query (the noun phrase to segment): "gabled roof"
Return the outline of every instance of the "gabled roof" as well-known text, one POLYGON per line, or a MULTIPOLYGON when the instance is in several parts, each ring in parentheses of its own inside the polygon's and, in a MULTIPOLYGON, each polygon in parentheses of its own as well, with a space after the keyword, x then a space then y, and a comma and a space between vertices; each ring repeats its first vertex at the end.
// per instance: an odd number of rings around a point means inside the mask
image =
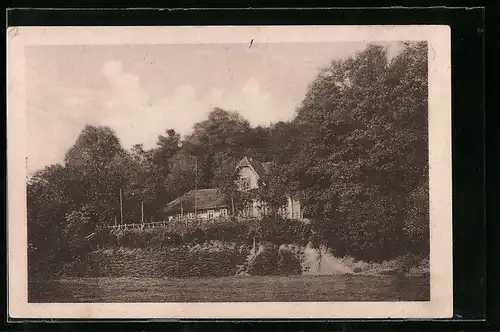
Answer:
POLYGON ((181 210, 181 203, 182 205, 182 209, 187 212, 194 210, 195 200, 196 197, 196 203, 197 209, 206 209, 217 208, 221 207, 226 206, 226 197, 217 189, 200 189, 196 191, 192 190, 185 194, 179 197, 167 204, 165 208, 165 212, 177 212, 181 210))
POLYGON ((265 175, 269 173, 270 169, 271 162, 260 162, 252 158, 245 157, 238 163, 237 168, 250 166, 261 178, 265 177, 265 175))

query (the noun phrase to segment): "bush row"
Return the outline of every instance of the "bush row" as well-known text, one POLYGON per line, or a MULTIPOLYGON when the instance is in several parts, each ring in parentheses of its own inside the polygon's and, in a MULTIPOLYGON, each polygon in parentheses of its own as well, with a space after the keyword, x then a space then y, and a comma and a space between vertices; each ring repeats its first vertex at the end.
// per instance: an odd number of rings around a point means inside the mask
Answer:
MULTIPOLYGON (((275 218, 268 217, 263 219, 228 220, 195 224, 173 224, 161 229, 127 230, 111 231, 107 229, 101 229, 91 240, 93 250, 99 248, 147 248, 151 247, 160 248, 217 241, 231 242, 250 245, 254 242, 267 242, 279 245, 287 243, 305 246, 310 243, 317 248, 322 245, 330 249, 336 257, 352 256, 359 260, 379 262, 396 258, 410 253, 416 256, 423 257, 428 256, 428 241, 415 242, 409 242, 407 237, 399 231, 378 231, 378 225, 366 223, 353 227, 351 223, 344 223, 333 220, 320 220, 308 223, 299 220, 275 218)), ((86 248, 87 244, 83 243, 75 247, 86 248)))
POLYGON ((164 247, 177 246, 185 244, 193 244, 204 243, 208 241, 216 241, 233 242, 250 245, 255 241, 264 241, 273 243, 278 245, 284 243, 292 243, 306 245, 312 238, 313 233, 310 225, 298 220, 291 220, 266 218, 264 219, 255 219, 243 221, 238 221, 234 220, 221 223, 198 225, 191 227, 185 227, 181 232, 171 228, 159 229, 108 230, 104 229, 98 232, 94 237, 94 247, 117 248, 121 247, 132 248, 164 247))
POLYGON ((249 254, 251 247, 243 245, 219 245, 212 243, 207 245, 183 246, 160 250, 146 249, 104 249, 96 250, 86 257, 66 265, 58 274, 67 277, 122 277, 151 278, 174 277, 178 278, 191 277, 223 277, 234 276, 243 271, 251 275, 283 275, 298 274, 302 273, 300 257, 290 252, 279 252, 278 246, 268 245, 265 250, 253 257, 249 254))
MULTIPOLYGON (((379 232, 364 229, 360 227, 346 229, 344 224, 333 221, 320 221, 330 225, 330 232, 325 231, 326 227, 318 222, 306 223, 302 221, 274 218, 264 218, 264 219, 228 220, 211 223, 172 225, 163 229, 125 230, 112 230, 105 228, 96 228, 91 236, 69 236, 52 245, 58 249, 51 253, 33 248, 29 250, 29 276, 56 277, 67 269, 71 271, 83 269, 84 275, 88 269, 97 271, 105 266, 97 264, 93 267, 87 262, 89 253, 97 250, 127 248, 132 249, 150 249, 160 252, 176 250, 179 263, 186 255, 182 251, 189 247, 216 241, 236 244, 240 246, 251 246, 255 243, 266 242, 278 246, 285 243, 306 246, 309 242, 314 247, 325 246, 337 257, 351 256, 358 260, 370 262, 379 262, 408 254, 421 258, 428 257, 428 243, 421 244, 419 248, 410 247, 405 239, 392 236, 381 237, 379 232)), ((176 267, 159 267, 163 273, 170 273, 174 276, 193 275, 233 275, 236 264, 230 253, 211 253, 207 256, 199 252, 185 259, 186 268, 180 263, 176 267), (198 267, 198 271, 185 272, 189 264, 198 267), (197 263, 197 260, 211 262, 210 264, 197 263), (214 272, 207 271, 209 265, 214 267, 214 272), (225 262, 231 262, 223 269, 225 262)), ((265 275, 287 273, 294 273, 298 268, 300 259, 291 257, 288 260, 282 257, 278 257, 274 249, 257 258, 248 268, 248 272, 255 275, 265 275), (262 259, 266 263, 259 263, 262 259)), ((69 235, 74 230, 80 230, 87 225, 85 218, 74 215, 66 230, 69 235)), ((168 263, 176 260, 169 256, 168 263)))

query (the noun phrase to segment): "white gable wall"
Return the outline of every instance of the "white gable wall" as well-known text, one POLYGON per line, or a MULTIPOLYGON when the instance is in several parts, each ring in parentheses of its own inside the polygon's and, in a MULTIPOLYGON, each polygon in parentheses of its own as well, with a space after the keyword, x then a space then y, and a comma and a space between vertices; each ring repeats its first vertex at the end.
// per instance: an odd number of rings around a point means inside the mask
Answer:
POLYGON ((253 189, 258 188, 258 181, 259 177, 256 173, 252 168, 248 166, 244 166, 239 169, 239 177, 240 179, 245 178, 249 178, 250 180, 250 189, 253 189))
MULTIPOLYGON (((290 197, 288 197, 286 205, 283 212, 285 218, 302 219, 303 217, 299 201, 295 200, 292 201, 290 197)), ((259 187, 258 182, 259 176, 251 166, 243 166, 239 168, 239 179, 248 178, 250 181, 250 189, 254 189, 259 187)), ((264 213, 264 203, 257 201, 253 201, 249 211, 244 213, 249 213, 253 216, 260 216, 264 213)))

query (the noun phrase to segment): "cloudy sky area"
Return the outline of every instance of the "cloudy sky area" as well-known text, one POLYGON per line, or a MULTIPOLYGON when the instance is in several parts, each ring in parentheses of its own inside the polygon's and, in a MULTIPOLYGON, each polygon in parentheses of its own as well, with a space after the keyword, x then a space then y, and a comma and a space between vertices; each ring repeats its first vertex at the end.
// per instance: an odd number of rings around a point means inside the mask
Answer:
MULTIPOLYGON (((26 48, 26 79, 28 147, 28 169, 30 173, 51 164, 62 161, 66 152, 86 124, 107 125, 114 129, 126 149, 134 144, 143 143, 147 149, 155 145, 157 136, 172 127, 183 135, 189 133, 194 123, 205 120, 210 108, 215 106, 237 111, 250 121, 252 125, 268 125, 274 122, 291 119, 307 90, 308 85, 318 73, 319 69, 328 65, 333 59, 347 57, 367 47, 362 43, 280 44, 254 44, 250 49, 247 44, 87 46, 33 46, 26 48)), ((397 53, 399 46, 395 43, 388 45, 391 55, 397 53)))

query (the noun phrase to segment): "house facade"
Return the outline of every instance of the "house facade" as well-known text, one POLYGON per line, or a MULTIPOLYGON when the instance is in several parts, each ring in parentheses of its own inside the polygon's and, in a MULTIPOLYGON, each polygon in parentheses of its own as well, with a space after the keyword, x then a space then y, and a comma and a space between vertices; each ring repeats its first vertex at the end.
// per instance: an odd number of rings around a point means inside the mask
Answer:
POLYGON ((197 190, 192 190, 171 202, 166 205, 165 212, 170 220, 179 219, 188 220, 210 220, 229 216, 230 213, 225 198, 218 189, 199 189, 197 190))
MULTIPOLYGON (((239 176, 238 185, 239 190, 244 191, 248 191, 259 188, 259 183, 264 182, 263 185, 265 185, 265 177, 270 171, 271 162, 261 162, 249 157, 245 157, 235 166, 239 176)), ((287 204, 281 211, 283 218, 303 219, 303 212, 299 201, 288 196, 287 197, 287 204)), ((247 208, 240 212, 243 216, 261 217, 266 214, 268 210, 265 203, 258 200, 254 199, 247 208)))
MULTIPOLYGON (((232 207, 228 206, 228 199, 223 195, 219 189, 213 188, 211 189, 204 189, 192 190, 171 202, 166 205, 165 212, 169 220, 180 219, 195 220, 209 220, 229 216, 232 212, 232 207)), ((237 165, 235 170, 238 174, 237 186, 239 191, 250 191, 259 188, 259 185, 265 185, 265 176, 270 173, 271 162, 261 162, 245 156, 237 165)), ((255 217, 259 218, 265 216, 269 211, 265 203, 257 199, 253 199, 244 210, 238 211, 238 215, 244 217, 255 217)), ((280 212, 283 217, 293 219, 304 219, 303 212, 299 201, 287 196, 287 204, 282 208, 280 212)))

